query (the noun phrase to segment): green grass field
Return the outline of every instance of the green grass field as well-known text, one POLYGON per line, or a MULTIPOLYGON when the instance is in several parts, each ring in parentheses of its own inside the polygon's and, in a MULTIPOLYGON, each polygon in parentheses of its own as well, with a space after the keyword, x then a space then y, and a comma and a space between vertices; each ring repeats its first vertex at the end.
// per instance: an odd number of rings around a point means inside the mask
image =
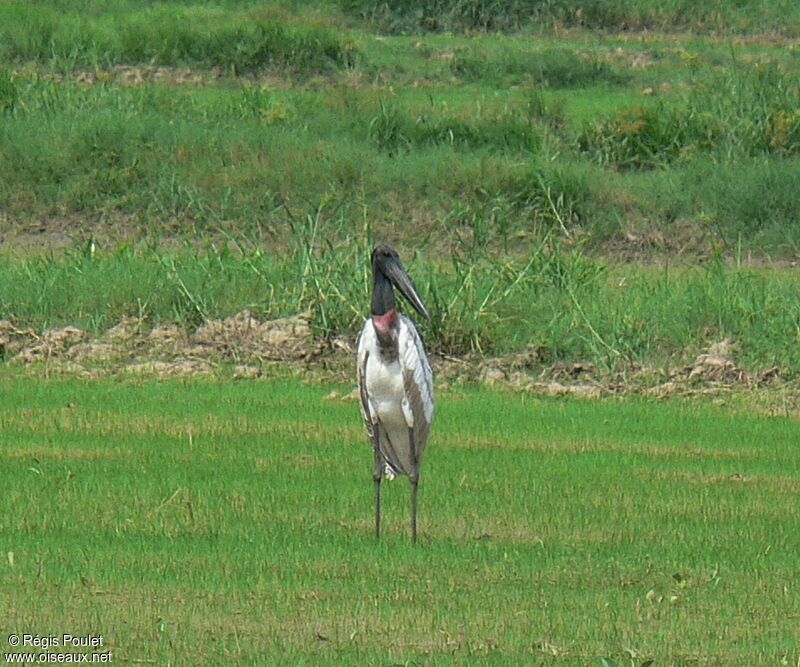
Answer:
POLYGON ((800 665, 800 471, 798 421, 800 398, 800 47, 800 4, 793 0, 581 0, 259 1, 0 0, 0 647, 11 652, 11 634, 101 636, 116 665, 594 665, 598 667, 800 665), (351 371, 345 353, 369 309, 369 252, 377 242, 396 244, 433 317, 420 326, 439 375, 438 413, 421 483, 420 543, 410 545, 410 487, 404 479, 386 485, 383 541, 373 539, 372 457, 356 402, 329 398, 351 371), (275 371, 282 349, 217 335, 198 343, 196 328, 247 311, 260 321, 307 313, 291 370, 275 371), (605 399, 543 398, 576 382, 605 399), (195 372, 204 377, 156 379, 160 367, 195 372))
POLYGON ((77 238, 93 233, 113 238, 214 235, 221 228, 246 236, 258 230, 279 249, 293 217, 322 212, 326 238, 351 239, 367 216, 383 238, 435 238, 438 252, 478 228, 484 241, 508 241, 554 229, 595 249, 624 247, 638 256, 653 250, 707 252, 716 245, 731 255, 739 244, 770 257, 793 257, 800 243, 795 185, 799 177, 798 11, 793 2, 712 2, 690 9, 684 1, 659 8, 649 0, 631 0, 614 9, 598 3, 466 3, 456 0, 423 3, 419 14, 402 2, 386 4, 386 15, 356 3, 174 2, 143 6, 126 0, 29 4, 7 0, 0 5, 0 231, 18 234, 43 227, 77 238))
POLYGON ((730 665, 799 663, 797 574, 800 540, 797 495, 800 488, 796 420, 752 415, 707 401, 555 400, 478 389, 443 392, 421 484, 421 541, 412 547, 409 537, 409 485, 402 479, 386 485, 384 539, 376 544, 372 532, 371 451, 362 430, 357 403, 323 400, 330 389, 289 378, 257 382, 135 382, 44 380, 8 374, 0 380, 0 456, 4 477, 1 511, 0 616, 2 633, 101 635, 116 664, 420 664, 730 665))

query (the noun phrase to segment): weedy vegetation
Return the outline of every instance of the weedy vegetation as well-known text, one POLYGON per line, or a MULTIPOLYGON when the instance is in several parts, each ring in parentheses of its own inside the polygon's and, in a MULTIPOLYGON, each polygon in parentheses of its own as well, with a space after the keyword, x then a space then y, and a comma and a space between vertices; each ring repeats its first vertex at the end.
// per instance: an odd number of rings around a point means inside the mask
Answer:
POLYGON ((98 4, 86 14, 84 3, 68 3, 66 10, 55 2, 40 3, 32 7, 27 3, 11 1, 0 6, 0 59, 13 63, 38 62, 66 71, 76 68, 110 67, 116 65, 155 65, 229 68, 233 72, 244 73, 273 68, 287 68, 295 72, 306 74, 353 64, 358 54, 355 46, 323 21, 313 22, 294 20, 276 5, 263 7, 256 3, 242 3, 240 8, 223 8, 191 3, 167 3, 141 8, 130 2, 116 2, 107 7, 98 4))
POLYGON ((398 0, 381 3, 372 3, 365 0, 340 0, 339 4, 347 12, 365 20, 376 30, 392 33, 503 31, 512 32, 539 27, 580 27, 604 30, 638 30, 677 31, 690 30, 701 33, 746 33, 759 30, 773 30, 796 37, 799 24, 797 8, 793 3, 783 0, 766 7, 754 2, 695 2, 679 0, 668 5, 650 0, 625 0, 612 5, 594 0, 581 0, 574 2, 559 0, 538 3, 516 0, 501 2, 494 0, 425 0, 421 2, 398 0))
MULTIPOLYGON (((800 366, 800 286, 797 277, 779 269, 750 269, 730 267, 720 258, 701 268, 612 268, 577 251, 566 251, 552 241, 532 245, 524 257, 502 259, 468 246, 455 251, 450 262, 432 263, 413 258, 408 262, 419 287, 426 295, 433 314, 432 322, 419 324, 433 353, 497 355, 535 349, 539 367, 575 360, 590 360, 609 371, 644 365, 667 375, 670 368, 689 361, 711 344, 726 339, 736 342, 738 359, 754 372, 778 366, 789 380, 800 366)), ((38 329, 72 324, 99 334, 125 317, 141 318, 143 327, 174 321, 191 330, 210 318, 224 318, 246 309, 264 320, 310 311, 315 332, 321 338, 354 337, 361 328, 371 285, 369 255, 372 245, 367 236, 358 244, 316 245, 315 236, 325 233, 311 217, 301 225, 285 256, 265 254, 257 244, 187 246, 179 250, 154 246, 125 246, 112 251, 80 249, 59 256, 8 258, 0 267, 0 319, 27 323, 38 329)))

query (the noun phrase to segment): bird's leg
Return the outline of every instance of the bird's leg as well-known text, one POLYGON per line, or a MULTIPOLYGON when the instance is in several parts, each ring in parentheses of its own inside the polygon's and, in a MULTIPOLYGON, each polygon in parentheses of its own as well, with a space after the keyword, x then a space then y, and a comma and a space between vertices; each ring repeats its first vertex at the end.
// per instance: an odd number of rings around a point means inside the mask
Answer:
POLYGON ((373 443, 375 458, 374 478, 375 492, 375 533, 376 539, 380 539, 381 507, 381 482, 384 464, 380 451, 378 428, 377 424, 373 425, 374 433, 373 443))
POLYGON ((412 543, 416 543, 417 539, 417 503, 418 481, 418 477, 411 478, 412 490, 412 543))
POLYGON ((417 448, 412 427, 408 429, 409 442, 412 458, 412 470, 410 475, 409 475, 412 487, 412 522, 411 526, 412 534, 412 543, 416 543, 417 539, 417 498, 419 474, 419 462, 417 448))

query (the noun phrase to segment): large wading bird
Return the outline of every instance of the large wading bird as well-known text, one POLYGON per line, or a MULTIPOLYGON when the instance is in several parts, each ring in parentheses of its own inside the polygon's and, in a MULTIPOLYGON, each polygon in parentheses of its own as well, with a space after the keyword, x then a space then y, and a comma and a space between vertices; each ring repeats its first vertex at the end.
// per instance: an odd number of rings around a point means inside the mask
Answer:
POLYGON ((381 518, 381 479, 405 475, 409 477, 412 487, 412 541, 417 542, 417 495, 421 460, 426 447, 434 413, 433 377, 419 333, 411 319, 397 312, 393 286, 397 288, 419 314, 430 320, 430 316, 395 250, 388 245, 379 245, 372 252, 373 287, 371 316, 365 323, 358 343, 357 368, 363 418, 374 449, 375 527, 376 538, 380 538, 381 518))

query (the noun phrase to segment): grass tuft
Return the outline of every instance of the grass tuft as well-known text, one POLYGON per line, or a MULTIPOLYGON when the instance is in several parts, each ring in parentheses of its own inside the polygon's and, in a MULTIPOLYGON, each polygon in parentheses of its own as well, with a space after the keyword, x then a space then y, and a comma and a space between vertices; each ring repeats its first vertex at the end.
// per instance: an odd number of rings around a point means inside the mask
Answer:
POLYGON ((558 89, 580 88, 599 84, 618 85, 625 82, 626 77, 592 54, 584 55, 566 48, 552 48, 533 51, 508 50, 487 52, 478 48, 457 53, 451 64, 453 74, 466 81, 483 81, 498 86, 528 83, 558 89))

